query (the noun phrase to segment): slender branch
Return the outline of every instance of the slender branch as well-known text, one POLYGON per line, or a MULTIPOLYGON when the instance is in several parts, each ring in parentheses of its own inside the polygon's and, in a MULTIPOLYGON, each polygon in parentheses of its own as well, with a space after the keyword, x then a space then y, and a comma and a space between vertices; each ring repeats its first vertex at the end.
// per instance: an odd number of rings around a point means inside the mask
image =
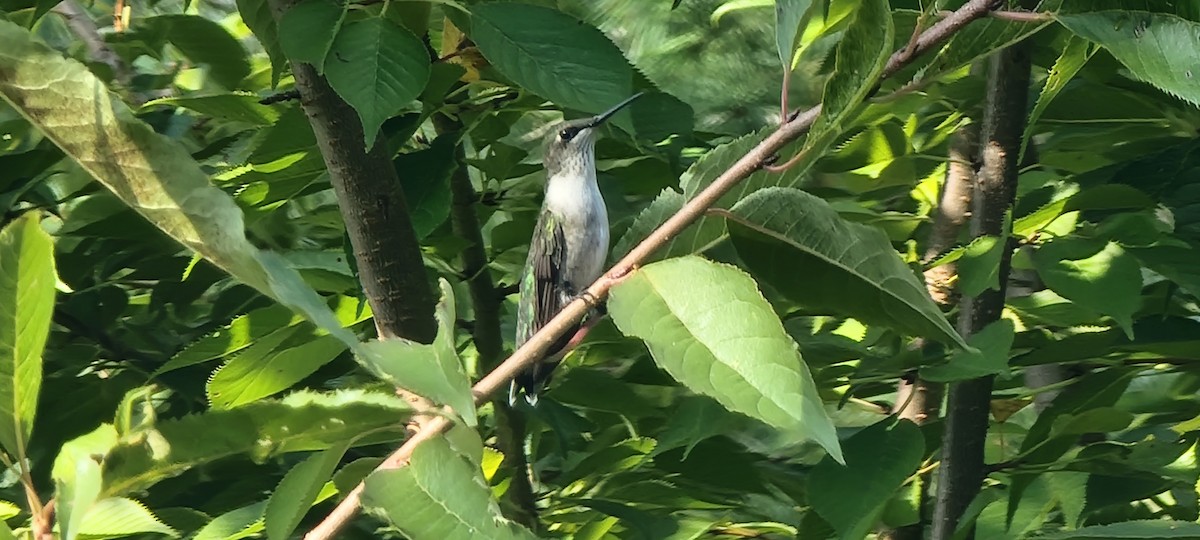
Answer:
MULTIPOLYGON (((1016 22, 1027 22, 1038 23, 1053 20, 1053 14, 1028 11, 1020 11, 996 10, 989 14, 990 17, 998 19, 1016 22)), ((950 11, 943 10, 938 12, 939 16, 945 17, 954 12, 950 11)))
MULTIPOLYGON (((129 90, 132 77, 132 73, 130 69, 112 49, 100 34, 98 27, 88 12, 74 0, 65 0, 56 5, 51 11, 62 16, 67 26, 80 40, 88 51, 89 57, 108 66, 112 70, 112 74, 117 83, 124 89, 129 90)), ((134 104, 140 104, 143 99, 139 96, 133 95, 134 104)))
MULTIPOLYGON (((593 299, 604 299, 611 288, 640 263, 697 220, 726 193, 772 158, 781 148, 807 132, 819 114, 820 106, 791 115, 790 120, 752 149, 638 245, 586 290, 593 299)), ((477 382, 473 388, 476 403, 481 403, 500 390, 519 373, 542 357, 553 343, 582 320, 589 310, 588 301, 580 297, 568 304, 504 362, 477 382)), ((970 0, 958 10, 934 24, 922 34, 912 51, 898 51, 890 57, 881 77, 892 76, 916 57, 942 42, 972 21, 986 15, 996 0, 970 0)), ((322 540, 331 538, 358 512, 363 484, 359 483, 326 518, 306 535, 306 540, 322 540)), ((376 470, 393 469, 405 465, 417 445, 438 435, 453 424, 447 417, 440 416, 435 418, 382 462, 376 470)))
MULTIPOLYGON (((980 158, 981 166, 976 183, 971 226, 973 237, 986 235, 1006 238, 1005 219, 1013 204, 1019 169, 1018 158, 1027 112, 1027 98, 1031 67, 1029 44, 1028 39, 1005 49, 993 57, 989 65, 988 89, 981 132, 980 158)), ((953 537, 963 513, 978 492, 987 473, 984 464, 984 447, 989 421, 989 408, 993 386, 993 376, 954 383, 950 388, 947 401, 947 414, 942 446, 942 466, 939 471, 931 540, 947 540, 953 537)), ((964 297, 960 303, 959 332, 968 337, 1000 318, 1005 301, 1012 251, 1011 241, 1003 251, 999 266, 999 290, 988 290, 975 297, 964 297)))

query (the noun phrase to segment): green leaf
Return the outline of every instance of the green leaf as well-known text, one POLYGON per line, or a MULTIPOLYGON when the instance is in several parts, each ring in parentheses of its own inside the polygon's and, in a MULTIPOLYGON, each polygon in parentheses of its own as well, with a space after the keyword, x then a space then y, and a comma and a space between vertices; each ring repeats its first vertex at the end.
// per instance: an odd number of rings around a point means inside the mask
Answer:
POLYGON ((783 294, 807 307, 853 317, 869 324, 884 324, 913 335, 926 336, 965 348, 966 344, 948 323, 922 283, 891 246, 885 234, 876 228, 846 221, 822 199, 796 189, 770 188, 751 195, 734 207, 729 222, 731 237, 742 259, 754 273, 769 282, 783 294))
POLYGON ((809 18, 809 12, 813 3, 812 0, 775 0, 775 31, 777 50, 782 65, 785 70, 791 70, 797 46, 796 41, 802 24, 809 18))
MULTIPOLYGON (((262 400, 235 409, 215 411, 158 422, 153 428, 124 437, 104 458, 104 494, 111 495, 144 489, 164 479, 178 475, 195 466, 233 455, 246 454, 260 461, 272 456, 290 452, 323 450, 347 440, 400 428, 411 409, 402 399, 390 394, 369 393, 361 390, 344 390, 326 394, 299 391, 280 400, 262 400)), ((368 439, 356 441, 361 445, 375 442, 368 439)))
POLYGON ((428 148, 409 153, 402 153, 393 158, 393 163, 398 173, 413 226, 419 240, 424 239, 445 221, 449 217, 451 202, 450 177, 458 166, 455 157, 458 136, 449 135, 438 136, 428 148))
POLYGON ((279 114, 275 109, 259 103, 260 98, 254 94, 238 92, 195 96, 161 98, 149 101, 142 105, 143 111, 159 106, 167 106, 183 108, 208 116, 220 119, 260 126, 268 126, 277 121, 279 114))
POLYGON ((735 419, 716 401, 704 396, 686 396, 679 399, 680 403, 668 420, 667 424, 657 436, 658 442, 653 451, 654 455, 683 446, 684 448, 683 459, 687 459, 688 455, 696 445, 706 439, 727 433, 735 419))
POLYGON ((923 379, 935 382, 952 382, 1008 372, 1008 358, 1015 336, 1015 325, 1010 319, 1001 319, 991 323, 968 339, 968 344, 973 348, 955 351, 948 363, 921 369, 920 372, 923 379))
POLYGON ((256 37, 268 55, 272 69, 272 87, 277 86, 287 63, 287 59, 280 45, 276 22, 270 10, 267 0, 237 0, 237 7, 243 21, 256 37))
POLYGON ((332 476, 337 466, 348 448, 348 444, 332 447, 324 451, 317 453, 294 467, 286 474, 268 500, 264 516, 266 535, 269 540, 281 540, 289 538, 317 498, 319 493, 332 476))
POLYGON ((1151 84, 1167 93, 1200 106, 1200 86, 1196 82, 1200 75, 1193 53, 1200 35, 1200 22, 1192 21, 1171 14, 1126 10, 1113 10, 1073 14, 1061 14, 1056 18, 1060 23, 1075 34, 1103 46, 1107 50, 1139 79, 1151 84))
POLYGON ((690 256, 653 263, 637 271, 613 288, 607 306, 617 326, 624 334, 645 340, 657 364, 693 391, 710 396, 731 410, 745 414, 817 442, 841 462, 841 453, 834 427, 823 406, 810 373, 773 310, 755 286, 755 282, 737 268, 690 256))
POLYGON ((374 472, 366 479, 362 499, 364 508, 381 516, 409 538, 434 538, 448 540, 472 540, 476 538, 530 540, 537 538, 526 529, 503 518, 496 503, 491 498, 491 492, 483 482, 481 472, 457 454, 444 439, 434 438, 417 446, 407 467, 374 472))
POLYGON ((844 442, 846 463, 842 466, 830 459, 824 459, 808 474, 807 493, 815 495, 808 499, 814 510, 838 531, 843 539, 863 539, 875 524, 887 503, 910 475, 919 467, 924 451, 924 438, 916 425, 906 420, 895 421, 885 420, 864 429, 844 442))
POLYGON ((497 2, 473 5, 470 36, 484 56, 495 68, 519 85, 564 107, 590 113, 598 113, 629 97, 633 92, 634 72, 619 49, 599 30, 559 11, 534 5, 497 2))
POLYGON ((167 14, 142 19, 139 24, 164 37, 182 53, 195 63, 208 65, 210 76, 218 83, 228 89, 237 89, 249 74, 251 70, 246 51, 237 40, 218 23, 198 15, 176 14, 167 14))
POLYGON ((174 538, 180 536, 176 531, 159 520, 152 512, 139 502, 126 498, 115 497, 102 500, 93 505, 84 518, 79 530, 79 534, 90 539, 95 538, 114 538, 149 533, 161 534, 174 538))
POLYGON ((61 536, 64 540, 73 540, 80 532, 80 527, 93 504, 98 500, 101 490, 101 466, 99 462, 89 457, 84 457, 75 461, 75 469, 69 478, 60 479, 56 478, 56 502, 55 515, 58 522, 61 536))
POLYGON ((33 428, 42 378, 42 356, 48 336, 55 303, 55 283, 57 279, 53 254, 54 248, 51 238, 42 228, 37 213, 29 212, 0 229, 0 443, 9 456, 22 461, 33 428))
POLYGON ((294 326, 271 336, 282 336, 282 343, 273 343, 267 339, 257 343, 266 347, 251 347, 216 370, 206 385, 206 393, 213 409, 225 409, 237 407, 286 390, 330 362, 347 349, 346 344, 329 335, 314 337, 304 328, 294 326))
POLYGON ((0 95, 81 168, 171 237, 243 282, 292 308, 349 345, 358 344, 353 334, 341 328, 321 299, 280 256, 256 249, 245 236, 243 215, 230 196, 210 183, 209 178, 179 143, 158 134, 131 114, 127 106, 77 61, 64 59, 59 53, 38 42, 26 29, 0 20, 0 64, 0 95), (89 127, 80 130, 81 120, 89 127))
POLYGON ((455 305, 452 287, 445 279, 439 279, 442 296, 435 313, 439 328, 433 344, 427 345, 402 339, 377 340, 366 343, 360 349, 359 360, 379 377, 398 387, 415 392, 436 402, 449 405, 473 427, 477 421, 471 385, 456 351, 454 334, 455 316, 455 305))
POLYGON ((214 519, 198 531, 191 540, 235 540, 253 536, 264 530, 263 515, 267 502, 264 501, 239 508, 225 513, 214 519))
POLYGON ((1022 140, 1021 152, 1017 162, 1023 162, 1025 153, 1038 121, 1048 106, 1066 86, 1079 71, 1097 49, 1091 45, 1085 40, 1072 36, 1064 46, 1062 52, 1051 69, 1037 101, 1028 118, 1022 140))
POLYGON ((366 151, 373 147, 384 121, 407 109, 423 90, 430 74, 430 61, 423 43, 408 30, 382 18, 367 18, 345 24, 338 31, 325 66, 325 73, 331 86, 357 112, 362 124, 366 151))
POLYGON ((337 35, 344 20, 346 11, 341 5, 325 0, 308 0, 294 5, 286 11, 279 22, 279 40, 283 50, 291 61, 308 63, 314 67, 318 72, 322 72, 337 35))
POLYGON ((1001 259, 1007 244, 1001 238, 993 236, 979 236, 965 248, 962 257, 957 266, 958 278, 958 288, 963 296, 977 296, 987 289, 999 289, 999 267, 1001 259))
POLYGON ((832 74, 825 84, 821 112, 811 129, 805 144, 806 148, 813 147, 826 136, 839 134, 845 129, 844 124, 853 114, 873 89, 892 51, 894 27, 887 0, 863 0, 856 11, 855 19, 851 22, 837 48, 835 66, 832 74))
POLYGON ((1195 539, 1200 538, 1200 524, 1192 522, 1169 520, 1138 520, 1085 527, 1071 531, 1063 531, 1043 537, 1047 539, 1060 540, 1115 540, 1126 539, 1130 540, 1173 539, 1195 539))
MULTIPOLYGON (((613 253, 614 259, 620 259, 682 208, 686 201, 683 195, 671 188, 665 188, 646 208, 642 210, 616 244, 613 253)), ((725 228, 721 220, 704 217, 686 228, 683 232, 675 236, 662 248, 656 251, 643 262, 648 263, 676 256, 701 253, 725 237, 725 228)))
POLYGON ((1033 252, 1033 261, 1040 277, 1050 289, 1084 308, 1112 317, 1132 340, 1132 317, 1141 304, 1142 277, 1138 261, 1116 243, 1070 237, 1065 237, 1046 243, 1033 252))

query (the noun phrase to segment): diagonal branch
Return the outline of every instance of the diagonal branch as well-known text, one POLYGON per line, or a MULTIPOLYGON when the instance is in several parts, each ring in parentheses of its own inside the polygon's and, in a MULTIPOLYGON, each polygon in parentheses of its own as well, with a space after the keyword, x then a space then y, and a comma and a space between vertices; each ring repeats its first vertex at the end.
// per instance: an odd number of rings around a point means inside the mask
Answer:
MULTIPOLYGON (((639 264, 698 219, 726 193, 744 179, 770 162, 781 148, 807 132, 821 111, 819 106, 791 115, 790 119, 740 159, 667 221, 636 246, 608 272, 587 289, 588 295, 597 300, 605 298, 611 287, 639 264)), ((496 369, 486 375, 473 387, 476 403, 483 402, 544 355, 548 348, 586 315, 589 309, 588 301, 581 297, 570 303, 496 369)), ((893 75, 917 57, 944 41, 972 21, 988 14, 997 3, 993 0, 970 0, 958 10, 946 16, 922 33, 912 46, 896 52, 890 57, 881 75, 881 79, 893 75)), ((359 483, 326 518, 306 535, 306 540, 324 540, 332 538, 359 510, 363 484, 359 483)), ((453 421, 444 416, 438 416, 429 421, 422 429, 383 461, 376 470, 396 469, 407 464, 413 450, 422 442, 433 438, 451 426, 453 421)))

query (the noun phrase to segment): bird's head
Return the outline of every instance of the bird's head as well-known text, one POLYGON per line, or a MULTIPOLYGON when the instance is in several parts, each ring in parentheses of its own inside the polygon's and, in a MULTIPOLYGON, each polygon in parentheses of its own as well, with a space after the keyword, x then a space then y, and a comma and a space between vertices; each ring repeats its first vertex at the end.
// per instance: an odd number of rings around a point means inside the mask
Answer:
POLYGON ((549 176, 578 173, 585 174, 588 168, 594 166, 594 147, 599 127, 622 109, 643 94, 639 92, 599 115, 562 122, 546 135, 544 157, 543 162, 549 176))

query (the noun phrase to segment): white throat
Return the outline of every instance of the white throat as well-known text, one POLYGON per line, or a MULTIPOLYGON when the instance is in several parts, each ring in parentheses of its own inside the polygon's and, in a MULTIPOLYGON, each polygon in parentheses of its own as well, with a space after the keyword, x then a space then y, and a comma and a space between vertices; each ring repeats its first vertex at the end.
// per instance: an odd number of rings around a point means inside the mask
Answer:
POLYGON ((546 190, 544 203, 546 207, 561 217, 568 220, 586 220, 606 216, 603 200, 598 187, 595 170, 588 166, 584 171, 573 171, 577 174, 559 174, 549 178, 546 190))

